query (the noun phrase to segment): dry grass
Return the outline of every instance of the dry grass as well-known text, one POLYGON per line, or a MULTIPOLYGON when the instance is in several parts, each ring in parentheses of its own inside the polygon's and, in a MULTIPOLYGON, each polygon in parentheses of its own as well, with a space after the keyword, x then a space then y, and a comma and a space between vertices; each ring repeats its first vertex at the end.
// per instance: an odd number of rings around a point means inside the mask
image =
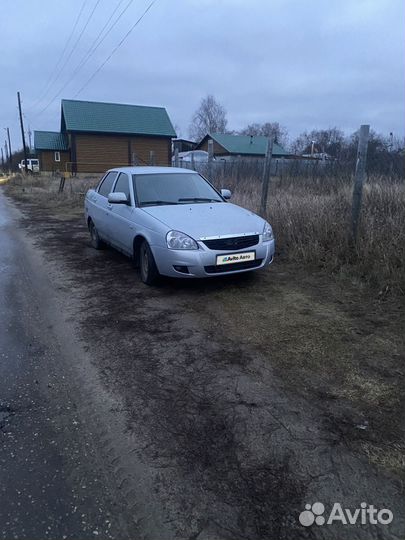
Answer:
POLYGON ((60 178, 41 176, 29 176, 27 177, 17 174, 6 184, 6 193, 23 202, 32 202, 46 208, 54 209, 59 214, 64 213, 69 214, 82 212, 83 206, 84 196, 88 189, 95 186, 99 180, 98 176, 90 176, 87 178, 67 178, 62 192, 59 192, 60 186, 60 178))
POLYGON ((373 377, 366 378, 364 373, 360 373, 352 369, 343 385, 338 390, 338 395, 349 399, 353 401, 360 398, 365 403, 375 407, 389 405, 393 408, 400 405, 397 389, 393 384, 384 383, 381 378, 373 377))
MULTIPOLYGON (((278 255, 292 262, 323 269, 336 275, 345 274, 366 283, 384 294, 392 290, 404 294, 405 288, 405 184, 395 183, 384 177, 372 178, 365 186, 357 246, 350 245, 350 230, 352 186, 350 179, 328 178, 272 178, 269 194, 267 218, 273 226, 277 242, 278 255)), ((46 207, 81 211, 85 192, 98 182, 98 175, 82 179, 75 178, 67 179, 63 193, 58 193, 60 178, 38 177, 23 177, 17 174, 7 185, 7 191, 15 197, 25 200, 34 200, 46 207)), ((257 212, 259 208, 261 185, 257 178, 243 178, 237 182, 233 179, 222 178, 215 182, 219 187, 229 187, 234 193, 233 202, 257 212)))
MULTIPOLYGON (((346 182, 340 182, 335 179, 314 181, 308 179, 292 182, 288 179, 281 181, 275 179, 269 193, 267 218, 274 228, 279 254, 293 262, 317 267, 336 274, 342 273, 357 278, 384 293, 393 289, 404 294, 405 288, 405 184, 391 183, 386 177, 374 178, 365 185, 357 245, 353 246, 350 240, 352 186, 346 182)), ((234 185, 234 202, 258 212, 261 188, 259 182, 254 181, 244 182, 243 186, 234 185)))
POLYGON ((367 456, 370 462, 384 469, 388 469, 396 473, 405 470, 405 446, 398 443, 391 444, 389 448, 385 445, 381 447, 365 441, 361 443, 361 445, 363 451, 367 456))

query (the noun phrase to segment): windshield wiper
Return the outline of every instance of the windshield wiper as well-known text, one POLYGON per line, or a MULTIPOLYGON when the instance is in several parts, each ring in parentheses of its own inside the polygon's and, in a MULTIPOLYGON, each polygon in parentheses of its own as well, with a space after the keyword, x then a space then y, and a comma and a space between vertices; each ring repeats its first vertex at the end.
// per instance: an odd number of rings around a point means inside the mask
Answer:
POLYGON ((142 201, 139 206, 156 205, 177 205, 178 203, 179 202, 160 200, 156 200, 152 201, 142 201))
POLYGON ((218 199, 208 198, 195 197, 193 198, 181 198, 177 200, 180 202, 223 202, 219 200, 218 199))

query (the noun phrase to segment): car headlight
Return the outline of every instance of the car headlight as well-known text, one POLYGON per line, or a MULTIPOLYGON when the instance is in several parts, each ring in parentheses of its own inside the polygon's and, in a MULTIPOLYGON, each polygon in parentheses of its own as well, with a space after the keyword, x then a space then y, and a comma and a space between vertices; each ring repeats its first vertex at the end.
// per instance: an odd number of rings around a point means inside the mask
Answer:
POLYGON ((179 231, 172 230, 167 233, 166 237, 167 247, 170 249, 181 249, 192 250, 199 249, 197 243, 194 239, 187 235, 179 231))
POLYGON ((263 229, 262 238, 263 243, 264 242, 269 241, 274 239, 273 231, 271 225, 267 222, 266 221, 263 229))

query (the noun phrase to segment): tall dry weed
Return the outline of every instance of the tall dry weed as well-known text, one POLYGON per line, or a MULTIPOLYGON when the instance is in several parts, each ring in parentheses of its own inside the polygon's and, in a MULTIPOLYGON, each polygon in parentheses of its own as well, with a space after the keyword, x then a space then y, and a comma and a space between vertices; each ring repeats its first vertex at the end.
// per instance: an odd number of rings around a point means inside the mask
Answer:
MULTIPOLYGON (((405 293, 405 184, 395 183, 384 177, 373 177, 364 187, 358 238, 354 246, 351 241, 351 218, 352 186, 351 182, 324 178, 319 181, 311 182, 309 178, 302 181, 287 179, 283 183, 278 179, 272 179, 268 201, 267 218, 274 228, 279 255, 291 261, 319 267, 334 273, 341 273, 365 280, 371 285, 385 291, 391 289, 405 293)), ((260 182, 253 178, 251 183, 245 182, 241 185, 233 185, 234 193, 233 201, 254 211, 258 211, 261 191, 260 182)))

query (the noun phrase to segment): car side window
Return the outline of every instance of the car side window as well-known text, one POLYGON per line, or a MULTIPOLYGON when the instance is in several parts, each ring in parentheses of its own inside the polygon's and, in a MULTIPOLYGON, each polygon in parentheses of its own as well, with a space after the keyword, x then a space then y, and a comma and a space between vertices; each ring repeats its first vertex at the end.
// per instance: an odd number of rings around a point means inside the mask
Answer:
POLYGON ((112 192, 112 187, 117 175, 117 172, 109 172, 105 177, 98 189, 98 193, 103 196, 106 197, 112 192))
POLYGON ((114 188, 114 192, 120 192, 125 193, 129 202, 131 201, 129 185, 129 180, 128 175, 124 173, 120 173, 114 188))

